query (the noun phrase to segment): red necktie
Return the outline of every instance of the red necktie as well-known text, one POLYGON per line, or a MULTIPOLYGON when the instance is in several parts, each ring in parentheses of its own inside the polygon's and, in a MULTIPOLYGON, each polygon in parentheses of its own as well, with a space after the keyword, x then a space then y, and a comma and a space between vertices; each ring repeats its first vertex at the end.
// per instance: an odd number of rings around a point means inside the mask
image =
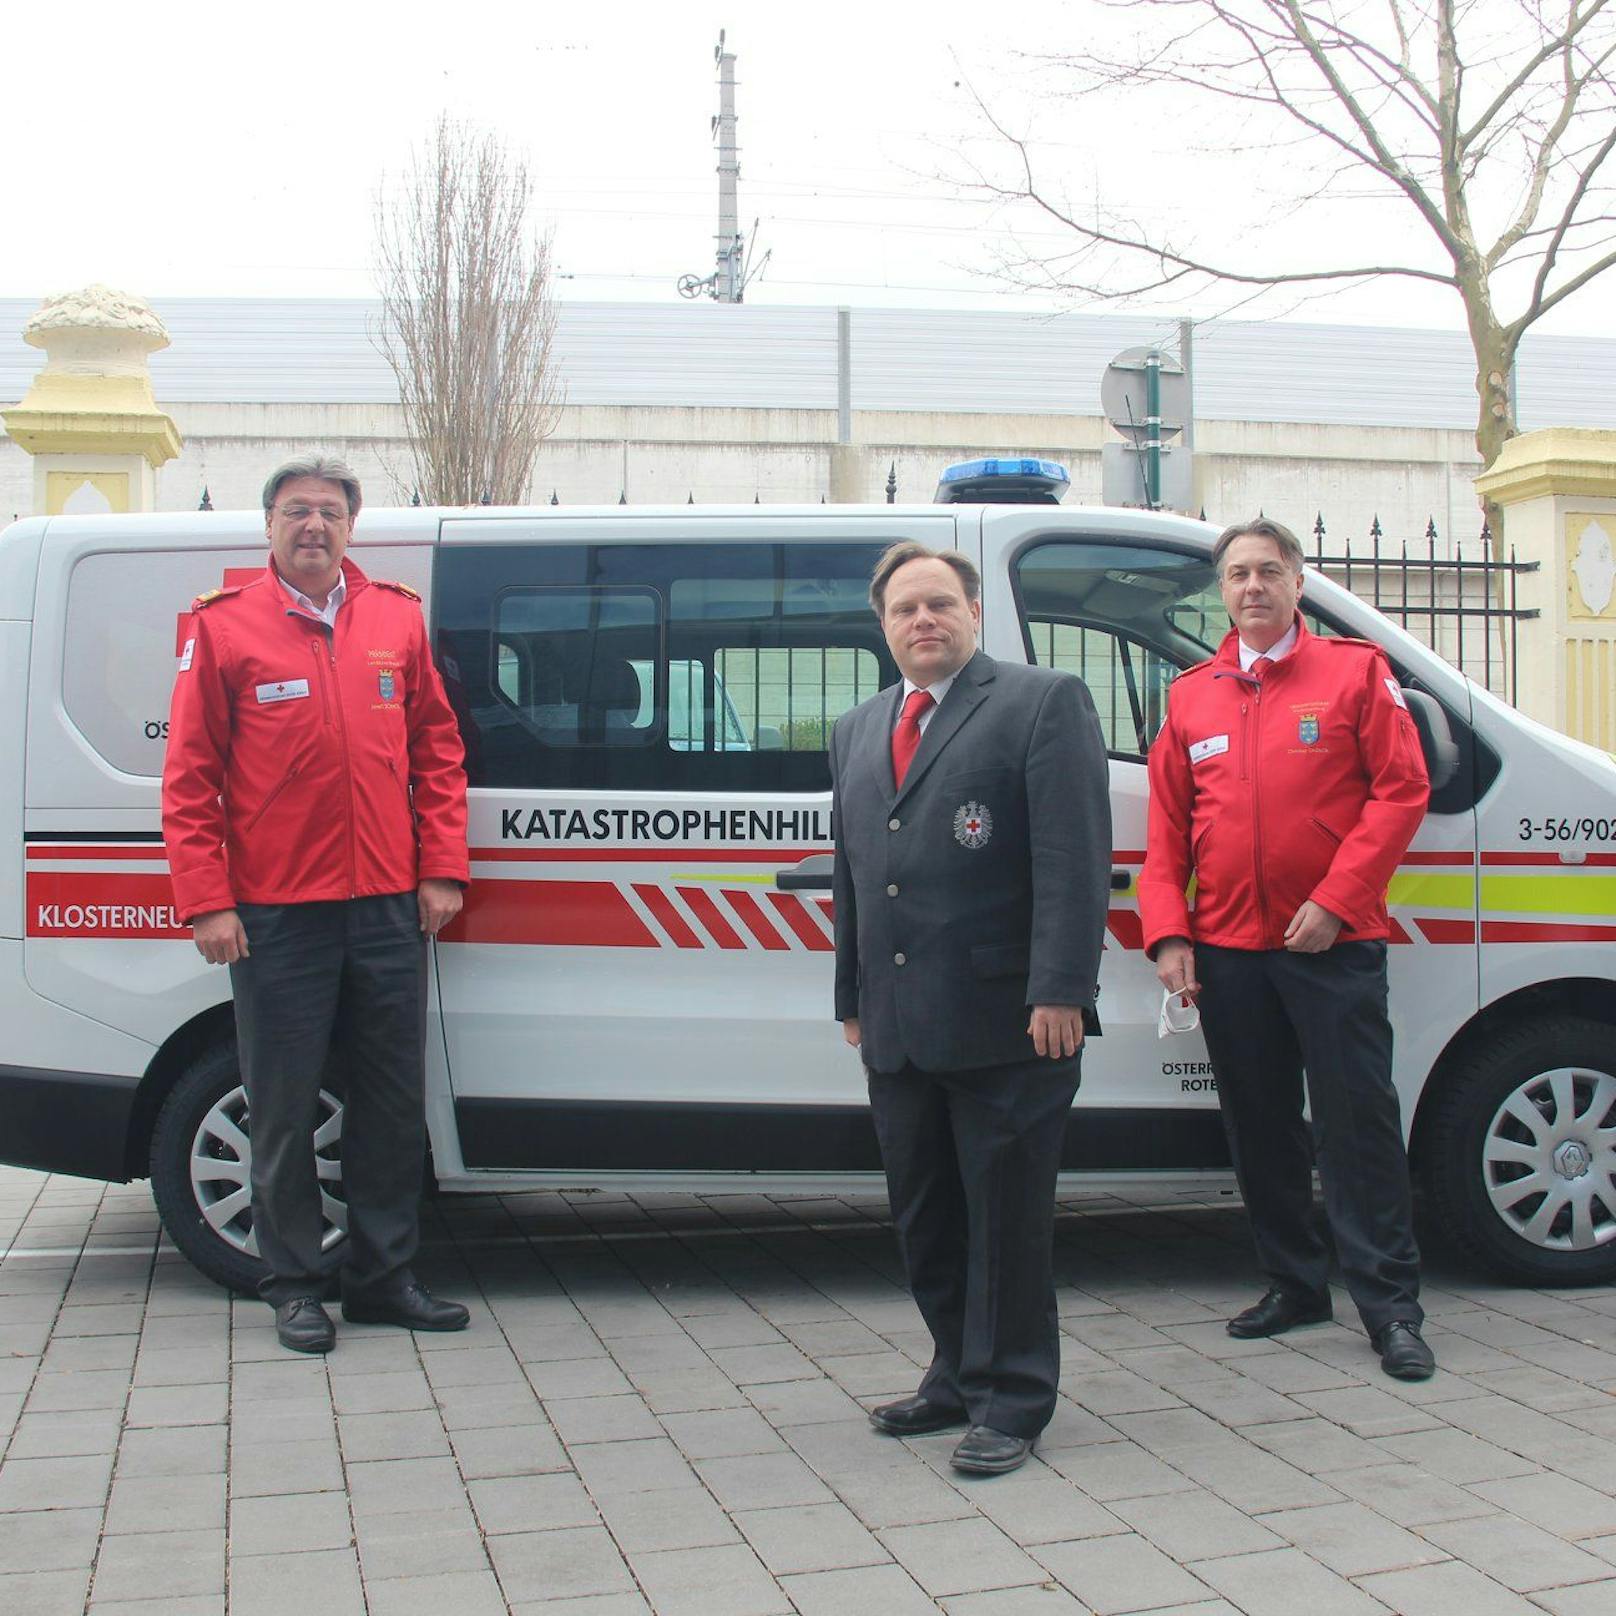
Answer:
POLYGON ((921 736, 919 720, 935 703, 928 691, 916 689, 907 698, 892 737, 892 758, 895 783, 901 787, 920 743, 921 736))
POLYGON ((1267 672, 1274 664, 1274 659, 1265 655, 1256 657, 1249 670, 1258 681, 1262 681, 1267 672))

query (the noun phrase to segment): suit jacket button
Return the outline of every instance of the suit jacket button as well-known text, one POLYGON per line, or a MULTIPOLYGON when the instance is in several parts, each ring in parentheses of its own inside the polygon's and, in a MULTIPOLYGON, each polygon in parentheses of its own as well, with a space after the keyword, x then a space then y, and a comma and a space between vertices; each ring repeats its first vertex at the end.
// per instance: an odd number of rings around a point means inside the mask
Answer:
POLYGON ((886 894, 890 897, 896 897, 899 892, 899 887, 895 884, 889 884, 886 888, 886 894))
POLYGON ((906 964, 906 955, 902 952, 897 952, 894 956, 894 964, 901 967, 906 964))
POLYGON ((894 818, 889 820, 888 825, 889 831, 897 831, 900 827, 900 819, 894 818))

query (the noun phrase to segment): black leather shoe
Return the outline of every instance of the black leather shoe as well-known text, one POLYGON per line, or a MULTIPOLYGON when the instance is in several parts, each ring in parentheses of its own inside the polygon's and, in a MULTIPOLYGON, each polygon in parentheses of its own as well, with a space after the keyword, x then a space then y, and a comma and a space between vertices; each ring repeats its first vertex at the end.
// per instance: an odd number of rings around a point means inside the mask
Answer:
POLYGON ((869 1410, 868 1418, 878 1430, 897 1436, 916 1436, 941 1431, 966 1423, 965 1411, 934 1403, 919 1393, 869 1410))
POLYGON ((470 1311, 461 1304, 436 1298, 416 1281, 411 1280, 396 1289, 381 1293, 344 1294, 342 1305, 342 1316, 350 1322, 394 1325, 411 1330, 445 1332, 460 1330, 468 1326, 470 1311))
POLYGON ((1230 1336, 1241 1339, 1261 1338, 1280 1334, 1296 1326, 1327 1322, 1333 1317, 1332 1304, 1328 1292, 1316 1297, 1299 1295, 1274 1286, 1255 1304, 1228 1321, 1226 1329, 1230 1336))
POLYGON ((1403 1380, 1418 1381, 1429 1379, 1435 1371, 1436 1363, 1432 1350, 1422 1337, 1419 1325, 1410 1320, 1393 1320, 1381 1328, 1371 1340, 1380 1357, 1383 1371, 1390 1376, 1403 1380))
POLYGON ((275 1307, 276 1336, 283 1347, 305 1353, 326 1353, 335 1346, 336 1334, 334 1324, 318 1299, 312 1296, 293 1297, 275 1307))
POLYGON ((1033 1439, 1025 1439, 1002 1433, 985 1426, 973 1425, 955 1448, 950 1461, 955 1469, 969 1473, 1000 1474, 1015 1470, 1025 1463, 1033 1447, 1033 1439))

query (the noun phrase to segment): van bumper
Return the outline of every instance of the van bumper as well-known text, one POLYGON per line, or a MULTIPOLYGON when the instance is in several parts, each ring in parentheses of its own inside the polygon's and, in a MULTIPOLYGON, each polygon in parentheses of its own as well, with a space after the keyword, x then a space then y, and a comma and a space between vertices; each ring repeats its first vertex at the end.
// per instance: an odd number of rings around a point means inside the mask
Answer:
POLYGON ((127 1182, 127 1138, 139 1082, 133 1078, 0 1064, 0 1162, 10 1165, 107 1181, 127 1182))

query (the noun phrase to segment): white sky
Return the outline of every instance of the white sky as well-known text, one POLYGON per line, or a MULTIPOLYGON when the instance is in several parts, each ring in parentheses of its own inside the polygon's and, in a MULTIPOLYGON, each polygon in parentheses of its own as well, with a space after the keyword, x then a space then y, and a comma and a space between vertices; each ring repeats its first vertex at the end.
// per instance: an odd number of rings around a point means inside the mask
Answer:
MULTIPOLYGON (((718 189, 708 120, 718 109, 713 47, 722 26, 737 57, 741 222, 774 256, 747 296, 758 303, 1052 308, 1053 297, 1007 291, 989 274, 1006 241, 1006 215, 948 182, 966 156, 999 158, 962 79, 1039 143, 1040 162, 1072 195, 1168 217, 1177 232, 1218 242, 1233 210, 1282 194, 1294 175, 1274 151, 1174 167, 1170 154, 1180 135, 1171 112, 1144 108, 1130 126, 1113 110, 1063 104, 1044 92, 1058 81, 1028 56, 1077 48, 1093 28, 1117 25, 1095 0, 817 0, 801 6, 778 0, 595 0, 563 5, 481 0, 240 4, 178 0, 150 8, 90 0, 65 8, 11 1, 3 26, 8 164, 0 208, 0 295, 34 297, 98 280, 148 296, 372 296, 371 230, 376 197, 443 110, 493 129, 530 160, 553 239, 564 299, 673 301, 679 274, 711 272, 718 189)), ((1243 311, 1328 321, 1459 327, 1456 295, 1386 280, 1328 300, 1278 301, 1243 311)), ((1571 302, 1541 329, 1616 337, 1616 276, 1571 302)), ((1324 250, 1363 253, 1366 218, 1342 208, 1318 232, 1324 250)), ((1227 310, 1228 299, 1161 309, 1204 316, 1227 310)), ((1034 225, 1022 245, 1059 244, 1049 226, 1034 225)), ((1416 229, 1402 248, 1429 253, 1416 229)))

